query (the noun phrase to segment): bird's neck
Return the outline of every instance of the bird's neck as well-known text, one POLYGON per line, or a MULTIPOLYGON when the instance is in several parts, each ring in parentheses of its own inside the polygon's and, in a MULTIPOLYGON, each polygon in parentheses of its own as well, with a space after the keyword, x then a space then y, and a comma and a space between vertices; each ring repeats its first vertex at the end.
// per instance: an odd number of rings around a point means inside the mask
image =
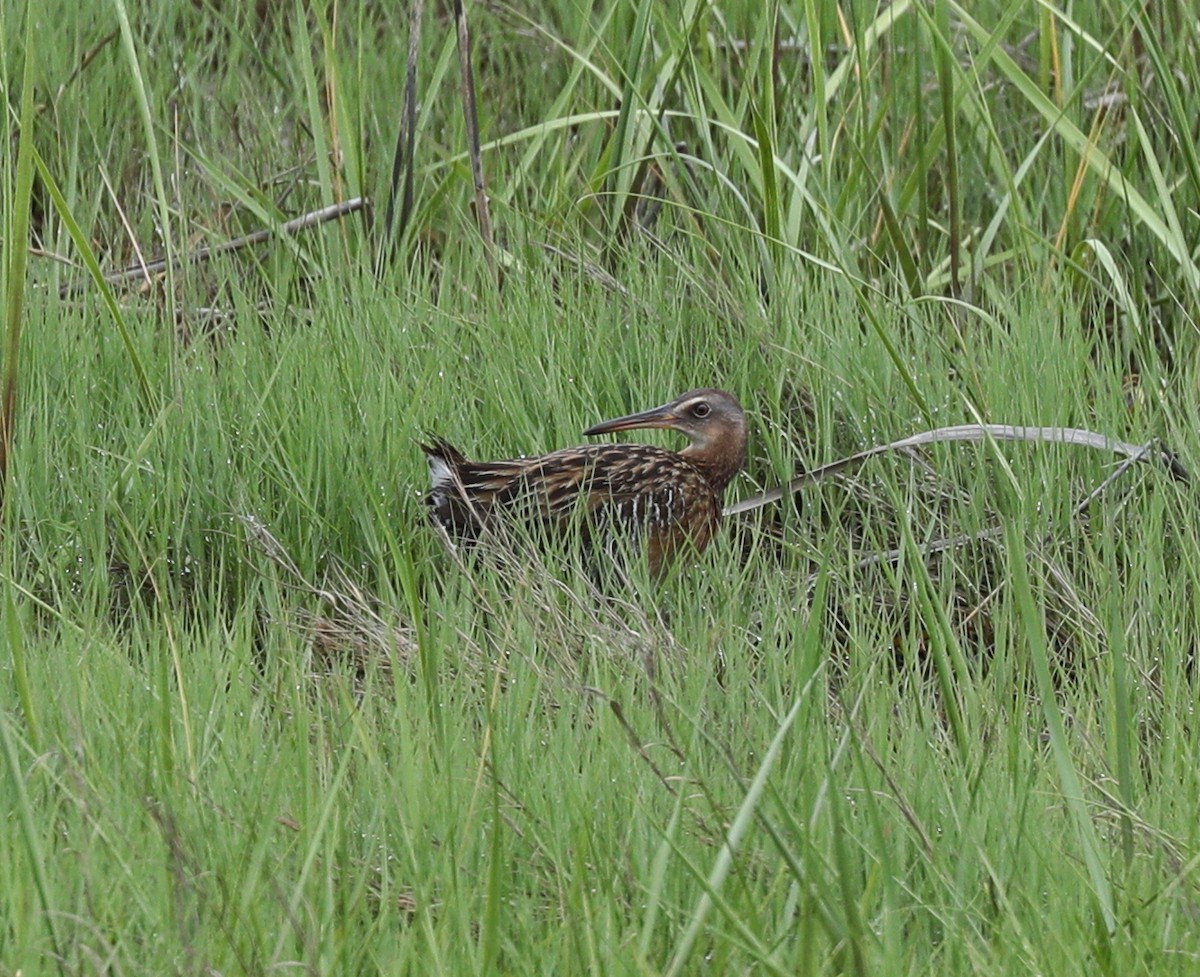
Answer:
POLYGON ((699 470, 720 496, 733 479, 744 466, 746 454, 746 444, 743 438, 716 443, 703 443, 691 444, 679 453, 691 464, 699 470))

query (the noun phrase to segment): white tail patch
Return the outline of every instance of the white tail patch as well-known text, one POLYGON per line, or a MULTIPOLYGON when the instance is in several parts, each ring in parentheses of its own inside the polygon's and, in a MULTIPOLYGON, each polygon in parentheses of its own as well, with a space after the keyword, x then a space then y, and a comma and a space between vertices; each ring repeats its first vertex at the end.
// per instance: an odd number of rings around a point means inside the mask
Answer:
POLYGON ((438 455, 428 455, 429 472, 433 490, 435 491, 453 486, 455 482, 454 471, 444 458, 438 455))

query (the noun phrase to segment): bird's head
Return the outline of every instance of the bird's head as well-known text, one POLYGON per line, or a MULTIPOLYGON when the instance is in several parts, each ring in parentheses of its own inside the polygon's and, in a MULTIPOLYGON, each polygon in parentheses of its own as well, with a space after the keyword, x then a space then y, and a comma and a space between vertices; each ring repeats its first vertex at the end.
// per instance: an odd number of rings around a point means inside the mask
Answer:
POLYGON ((680 454, 707 467, 713 467, 722 487, 745 463, 747 429, 745 413, 736 398, 727 392, 712 387, 689 391, 659 407, 596 424, 585 431, 586 436, 640 429, 669 429, 685 435, 691 442, 680 454))

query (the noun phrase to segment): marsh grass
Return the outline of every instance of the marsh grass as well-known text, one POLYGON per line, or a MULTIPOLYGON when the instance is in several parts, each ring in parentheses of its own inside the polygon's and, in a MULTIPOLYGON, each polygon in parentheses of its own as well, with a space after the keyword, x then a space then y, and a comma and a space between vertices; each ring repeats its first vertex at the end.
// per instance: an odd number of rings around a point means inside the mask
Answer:
MULTIPOLYGON (((1075 506, 1111 472, 1112 459, 1059 445, 934 445, 916 457, 890 456, 727 525, 719 542, 654 586, 637 567, 614 589, 531 552, 486 559, 447 553, 424 518, 422 438, 434 431, 477 458, 513 456, 578 443, 583 428, 704 383, 735 390, 752 417, 751 458, 734 496, 924 427, 978 421, 1087 427, 1141 444, 1159 436, 1196 472, 1196 24, 1186 4, 1103 3, 1069 15, 1050 6, 897 2, 878 5, 560 5, 539 14, 468 4, 500 281, 488 272, 474 219, 452 23, 441 9, 425 12, 412 218, 377 276, 380 241, 370 218, 323 226, 139 282, 99 286, 103 272, 233 237, 359 193, 386 199, 403 81, 407 13, 368 5, 177 5, 99 10, 41 4, 65 42, 24 45, 19 13, 0 11, 11 142, 36 148, 28 274, 7 257, 8 339, 20 342, 2 547, 4 812, 0 836, 0 973, 261 973, 299 965, 314 973, 1193 973, 1197 955, 1197 542, 1193 491, 1148 464, 1129 469, 1078 515, 1075 506), (36 111, 17 113, 31 77, 36 111)), ((5 163, 5 241, 20 240, 21 167, 5 163)))

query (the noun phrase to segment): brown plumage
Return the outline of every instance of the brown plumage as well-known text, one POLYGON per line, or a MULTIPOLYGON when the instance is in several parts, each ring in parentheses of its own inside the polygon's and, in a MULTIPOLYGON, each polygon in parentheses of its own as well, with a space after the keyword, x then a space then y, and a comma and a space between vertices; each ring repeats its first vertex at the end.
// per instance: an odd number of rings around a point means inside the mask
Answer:
POLYGON ((747 439, 745 414, 733 395, 713 388, 689 391, 660 407, 597 424, 583 432, 587 436, 635 429, 664 428, 686 435, 691 443, 678 452, 648 445, 630 444, 585 445, 535 457, 489 462, 472 462, 449 443, 436 438, 421 446, 428 458, 432 488, 427 500, 434 519, 454 542, 470 543, 499 521, 515 522, 550 535, 561 535, 576 525, 589 552, 604 548, 610 536, 644 541, 650 572, 658 577, 686 545, 703 552, 719 528, 724 490, 744 465, 747 439))

